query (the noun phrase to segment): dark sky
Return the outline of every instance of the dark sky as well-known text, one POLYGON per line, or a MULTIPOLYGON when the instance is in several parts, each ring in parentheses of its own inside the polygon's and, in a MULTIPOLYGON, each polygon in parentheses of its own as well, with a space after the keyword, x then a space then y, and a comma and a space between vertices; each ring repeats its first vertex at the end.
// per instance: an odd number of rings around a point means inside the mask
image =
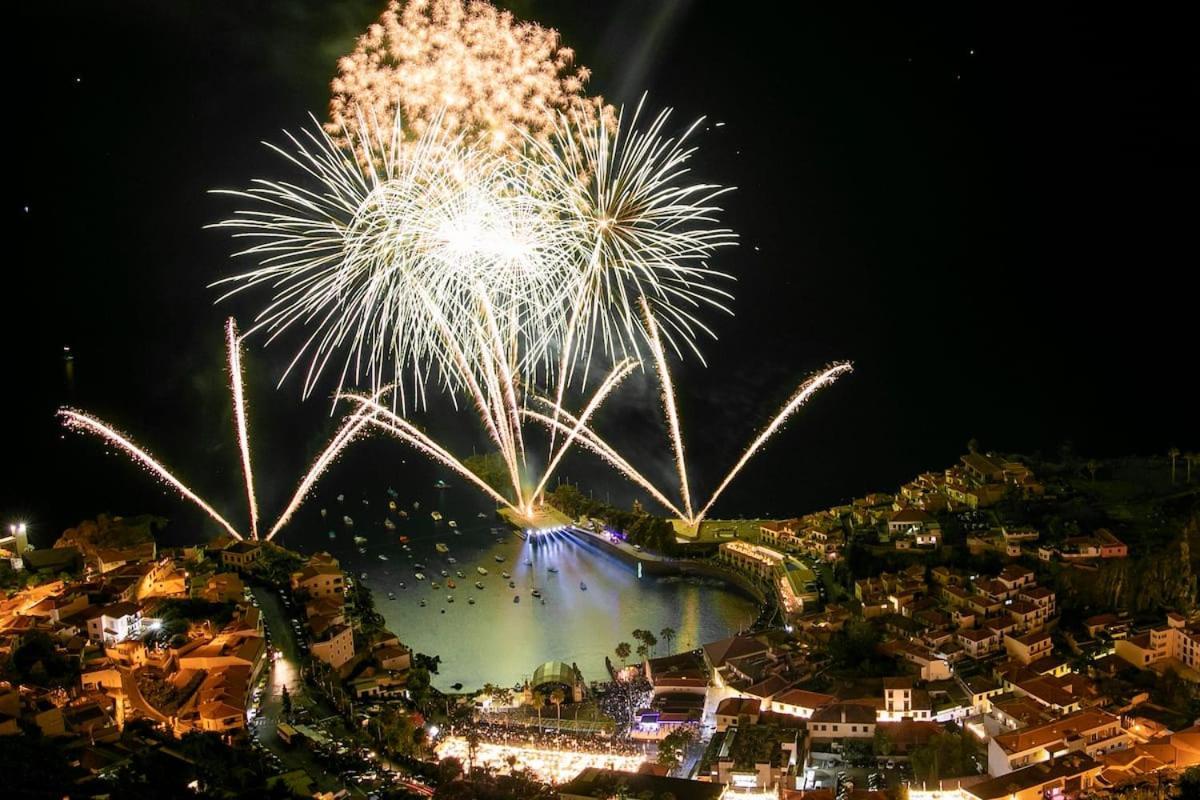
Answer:
MULTIPOLYGON (((698 175, 739 187, 726 206, 743 244, 718 262, 737 276, 735 318, 716 321, 720 341, 704 345, 709 369, 690 363, 676 372, 699 495, 806 373, 833 359, 853 359, 858 372, 813 401, 727 494, 718 514, 798 513, 874 489, 889 489, 921 470, 946 466, 973 436, 989 449, 1054 452, 1067 439, 1085 455, 1163 452, 1170 445, 1200 449, 1197 393, 1197 62, 1185 21, 1138 8, 1022 11, 1008 5, 946 12, 889 4, 821 9, 814 4, 749 4, 624 0, 610 3, 522 2, 518 13, 558 28, 594 73, 592 88, 619 102, 649 90, 652 106, 673 105, 681 123, 703 114, 726 125, 701 133, 698 175)), ((47 537, 86 514, 154 511, 195 526, 196 516, 94 440, 59 434, 52 410, 65 401, 94 411, 134 435, 232 517, 244 517, 222 366, 221 323, 230 312, 248 319, 253 303, 215 307, 207 283, 231 269, 226 235, 201 229, 231 209, 206 191, 277 173, 279 164, 258 142, 323 113, 336 59, 383 6, 378 2, 129 1, 28 3, 10 9, 8 151, 4 214, 10 234, 5 287, 8 434, 0 516, 29 518, 47 537), (73 389, 63 379, 62 346, 75 352, 73 389)), ((332 425, 323 398, 301 404, 295 381, 273 388, 289 353, 253 346, 247 358, 262 505, 275 508, 332 425)), ((649 388, 633 386, 604 421, 652 473, 663 457, 646 444, 656 430, 649 388)), ((405 479, 400 446, 376 442, 346 456, 342 480, 374 471, 405 479)), ((625 498, 623 483, 584 459, 567 465, 570 476, 625 498)), ((467 451, 476 440, 467 417, 442 414, 429 421, 467 451)))

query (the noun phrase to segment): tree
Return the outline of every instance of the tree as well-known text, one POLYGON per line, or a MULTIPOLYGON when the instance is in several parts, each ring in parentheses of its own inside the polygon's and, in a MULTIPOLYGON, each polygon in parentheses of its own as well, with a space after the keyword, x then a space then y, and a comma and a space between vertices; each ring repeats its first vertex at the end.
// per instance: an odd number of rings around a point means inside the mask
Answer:
POLYGON ((891 754, 893 750, 893 742, 886 732, 881 726, 877 725, 874 736, 874 751, 876 755, 887 756, 891 754))
POLYGON ((1193 462, 1200 458, 1199 454, 1192 452, 1188 452, 1183 455, 1186 463, 1186 481, 1189 485, 1191 482, 1191 475, 1193 462))
POLYGON ((663 628, 659 634, 666 642, 668 653, 669 655, 672 651, 672 644, 677 635, 677 631, 673 628, 668 626, 663 628))
POLYGON ((694 739, 694 733, 690 728, 679 727, 669 733, 659 741, 657 763, 674 770, 681 764, 688 747, 694 739))
POLYGON ((1090 475, 1091 481, 1094 485, 1096 473, 1100 466, 1099 462, 1093 459, 1087 462, 1086 467, 1090 475))
POLYGON ((919 781, 934 782, 946 777, 958 777, 976 774, 975 760, 976 754, 976 747, 970 736, 960 732, 935 733, 925 745, 913 749, 909 755, 914 777, 919 781))
POLYGON ((1176 461, 1182 452, 1176 447, 1173 446, 1169 449, 1167 454, 1171 461, 1171 484, 1174 485, 1176 481, 1176 461))
POLYGON ((558 720, 561 721, 561 706, 565 699, 565 694, 562 688, 556 687, 551 691, 549 696, 550 702, 556 706, 556 709, 558 720))
POLYGON ((653 655, 658 642, 657 638, 648 630, 643 632, 644 636, 643 640, 648 651, 653 655))
POLYGON ((292 700, 286 684, 282 689, 281 698, 282 708, 284 715, 290 715, 292 712, 292 700))
POLYGON ((625 666, 628 659, 632 652, 631 645, 627 642, 619 642, 615 649, 615 653, 620 660, 623 668, 625 666))

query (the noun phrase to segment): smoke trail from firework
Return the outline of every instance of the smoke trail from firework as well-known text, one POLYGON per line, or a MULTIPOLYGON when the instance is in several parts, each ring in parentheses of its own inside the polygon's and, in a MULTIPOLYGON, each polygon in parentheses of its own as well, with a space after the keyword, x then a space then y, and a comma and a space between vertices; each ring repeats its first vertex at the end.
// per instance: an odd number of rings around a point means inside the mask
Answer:
POLYGON ((719 485, 705 505, 688 523, 694 526, 699 526, 713 505, 723 492, 750 460, 787 420, 793 414, 806 403, 811 396, 821 389, 831 384, 843 375, 852 371, 852 365, 848 363, 838 363, 807 379, 797 390, 781 410, 752 442, 719 485))
POLYGON ((247 421, 245 408, 243 374, 241 363, 240 343, 234 318, 229 317, 226 324, 226 335, 228 355, 228 365, 232 392, 235 427, 241 457, 249 510, 251 534, 253 539, 258 539, 258 509, 252 473, 247 421))
POLYGON ((236 539, 243 539, 242 535, 214 509, 172 474, 160 463, 130 440, 103 422, 89 415, 69 409, 62 409, 57 413, 64 425, 72 430, 93 434, 123 450, 187 499, 199 507, 236 539))

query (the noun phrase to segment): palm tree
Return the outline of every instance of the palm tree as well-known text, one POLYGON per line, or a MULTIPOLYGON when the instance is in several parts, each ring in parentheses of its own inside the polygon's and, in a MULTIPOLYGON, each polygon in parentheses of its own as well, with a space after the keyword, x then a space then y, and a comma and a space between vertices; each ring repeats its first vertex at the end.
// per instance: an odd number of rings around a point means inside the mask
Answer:
POLYGON ((1192 452, 1188 452, 1183 455, 1186 462, 1187 475, 1186 482, 1190 484, 1191 482, 1191 473, 1193 461, 1197 460, 1200 456, 1196 453, 1192 452))
POLYGON ((620 660, 623 669, 626 665, 627 660, 632 652, 631 645, 627 642, 620 642, 615 649, 615 653, 620 660))
POLYGON ((666 641, 667 645, 668 654, 670 654, 672 647, 672 642, 676 637, 677 633, 675 629, 668 626, 661 630, 659 635, 666 641))
POLYGON ((649 631, 643 631, 643 640, 648 650, 650 650, 652 655, 653 655, 658 642, 657 638, 649 631))
POLYGON ((1100 465, 1095 459, 1087 461, 1086 468, 1090 474, 1091 481, 1094 485, 1096 473, 1100 465))
POLYGON ((556 687, 551 691, 549 699, 556 707, 557 716, 559 721, 561 721, 561 705, 565 699, 565 694, 561 687, 556 687))
POLYGON ((477 752, 477 748, 481 738, 479 733, 474 727, 467 730, 465 737, 468 747, 468 764, 470 772, 474 772, 474 759, 477 752))
POLYGON ((1167 455, 1171 460, 1171 482, 1173 486, 1176 481, 1176 460, 1180 455, 1180 450, 1176 447, 1172 446, 1168 451, 1167 455))

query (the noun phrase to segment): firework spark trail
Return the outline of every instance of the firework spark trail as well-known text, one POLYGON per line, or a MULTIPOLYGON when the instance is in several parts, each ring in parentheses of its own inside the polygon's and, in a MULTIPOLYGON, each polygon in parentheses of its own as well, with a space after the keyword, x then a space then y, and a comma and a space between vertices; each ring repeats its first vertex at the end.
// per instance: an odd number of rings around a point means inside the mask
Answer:
POLYGON ((752 442, 730 471, 719 485, 703 508, 688 523, 698 527, 718 498, 741 470, 759 450, 787 420, 792 414, 805 404, 810 397, 821 389, 831 384, 843 375, 852 371, 852 365, 848 363, 837 363, 804 381, 781 410, 752 442))
MULTIPOLYGON (((306 498, 312 487, 347 446, 354 441, 364 426, 370 421, 369 416, 360 410, 347 418, 323 450, 314 461, 308 472, 305 474, 291 500, 265 538, 270 540, 287 524, 306 498)), ((379 393, 372 398, 378 400, 379 393)))
POLYGON ((359 404, 360 408, 369 409, 371 413, 367 417, 370 423, 389 432, 457 472, 475 484, 495 500, 519 513, 526 513, 504 497, 430 437, 408 421, 392 412, 374 399, 354 394, 339 394, 337 399, 346 399, 359 404))
MULTIPOLYGON (((627 359, 617 365, 595 392, 592 398, 576 420, 569 434, 564 440, 557 452, 550 450, 554 454, 543 475, 540 482, 530 497, 535 499, 539 497, 556 468, 591 416, 607 397, 632 371, 639 363, 631 359, 627 359)), ((561 405, 555 404, 555 412, 559 415, 564 414, 561 405)))
POLYGON ((212 507, 174 476, 160 463, 130 440, 103 422, 87 414, 69 409, 60 409, 58 415, 65 426, 75 431, 91 433, 127 452, 134 460, 140 463, 181 494, 184 498, 193 502, 235 538, 241 540, 243 536, 212 507))
MULTIPOLYGON (((573 429, 578 427, 578 443, 595 453, 629 479, 646 491, 665 508, 672 512, 678 519, 686 519, 685 515, 650 481, 646 478, 611 446, 590 428, 580 424, 578 419, 559 408, 556 413, 572 425, 570 426, 545 414, 527 409, 522 414, 527 418, 538 422, 549 428, 554 428, 564 435, 570 435, 573 429)), ((548 400, 542 399, 543 403, 553 409, 553 404, 548 400)))
POLYGON ((662 401, 667 419, 680 485, 681 496, 688 519, 693 518, 694 514, 689 486, 686 458, 673 384, 657 324, 644 297, 641 297, 640 302, 643 311, 648 343, 659 375, 662 392, 662 401))
POLYGON ((241 363, 240 344, 235 320, 231 316, 226 323, 226 336, 228 355, 228 365, 232 392, 235 427, 241 458, 249 511, 251 537, 258 540, 258 508, 252 473, 247 420, 245 407, 243 373, 241 363))

